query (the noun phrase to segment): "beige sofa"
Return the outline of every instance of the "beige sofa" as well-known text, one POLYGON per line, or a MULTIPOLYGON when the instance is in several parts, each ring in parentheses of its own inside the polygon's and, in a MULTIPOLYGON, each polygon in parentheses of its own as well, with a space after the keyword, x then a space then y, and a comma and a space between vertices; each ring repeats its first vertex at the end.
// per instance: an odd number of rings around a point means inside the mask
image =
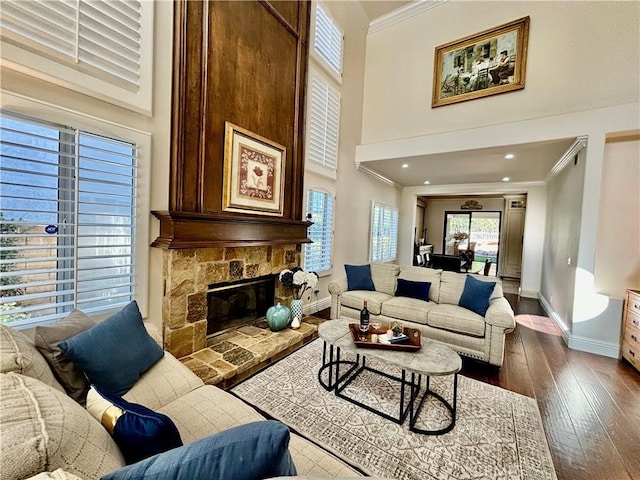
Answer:
POLYGON ((497 282, 489 301, 490 305, 484 317, 457 305, 464 290, 467 274, 436 270, 429 268, 382 263, 371 263, 371 277, 376 291, 355 290, 349 291, 346 277, 330 283, 328 287, 331 297, 331 318, 351 318, 357 320, 364 301, 367 300, 371 319, 379 319, 384 322, 399 321, 420 329, 426 337, 447 344, 462 355, 483 361, 499 367, 503 363, 505 343, 505 336, 515 328, 514 312, 504 296, 500 280, 496 278, 474 275, 477 280, 497 282), (429 301, 395 296, 398 278, 420 282, 430 282, 429 301))
MULTIPOLYGON (((34 477, 39 480, 50 478, 71 480, 82 479, 96 479, 123 466, 123 457, 109 433, 79 404, 69 397, 54 376, 48 364, 29 337, 19 331, 0 325, 1 390, 0 395, 0 471, 3 479, 18 479, 34 477)), ((169 416, 176 425, 185 445, 193 441, 235 426, 264 419, 259 413, 234 396, 214 386, 204 384, 198 377, 166 351, 164 357, 147 371, 124 396, 126 400, 146 406, 169 416)), ((353 477, 361 475, 344 463, 312 443, 292 432, 289 447, 299 475, 312 475, 316 477, 353 477)), ((161 340, 155 327, 146 327, 160 345, 161 340)))

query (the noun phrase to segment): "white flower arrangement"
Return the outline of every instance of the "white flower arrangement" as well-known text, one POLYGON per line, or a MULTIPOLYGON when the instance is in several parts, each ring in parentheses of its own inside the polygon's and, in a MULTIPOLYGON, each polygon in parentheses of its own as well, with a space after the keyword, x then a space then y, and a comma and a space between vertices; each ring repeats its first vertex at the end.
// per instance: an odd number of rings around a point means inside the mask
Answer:
POLYGON ((309 272, 304 270, 299 267, 295 267, 292 269, 284 269, 279 275, 279 279, 283 286, 291 289, 294 299, 300 300, 307 290, 315 290, 318 283, 318 275, 314 272, 309 272))

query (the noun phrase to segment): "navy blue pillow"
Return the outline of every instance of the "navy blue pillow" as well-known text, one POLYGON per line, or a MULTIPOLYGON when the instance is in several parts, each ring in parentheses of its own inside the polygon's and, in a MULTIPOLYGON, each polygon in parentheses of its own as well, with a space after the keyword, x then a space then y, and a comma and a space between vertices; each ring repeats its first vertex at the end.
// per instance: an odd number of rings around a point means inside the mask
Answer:
POLYGON ((288 449, 290 433, 286 426, 276 421, 270 420, 245 424, 199 440, 179 448, 171 450, 117 470, 102 477, 102 480, 254 480, 283 476, 295 476, 297 472, 288 449))
POLYGON ((422 282, 399 279, 397 281, 397 287, 395 295, 398 297, 407 297, 427 301, 429 301, 429 291, 431 286, 431 282, 422 282))
POLYGON ((183 445, 178 429, 170 418, 164 414, 158 413, 142 405, 128 402, 118 396, 102 391, 94 386, 95 391, 108 401, 126 412, 118 418, 113 429, 112 436, 123 455, 127 464, 131 464, 152 456, 183 445))
POLYGON ((122 310, 101 323, 59 344, 61 350, 87 377, 90 383, 107 392, 122 395, 128 391, 142 374, 163 357, 164 353, 162 349, 146 331, 136 302, 134 300, 122 310))
POLYGON ((490 298, 493 292, 496 282, 487 282, 476 279, 469 275, 467 275, 463 292, 459 301, 458 305, 474 312, 484 317, 490 304, 490 298))
POLYGON ((349 291, 354 290, 363 290, 374 291, 375 287, 371 277, 370 265, 345 265, 345 269, 347 278, 348 288, 349 291))

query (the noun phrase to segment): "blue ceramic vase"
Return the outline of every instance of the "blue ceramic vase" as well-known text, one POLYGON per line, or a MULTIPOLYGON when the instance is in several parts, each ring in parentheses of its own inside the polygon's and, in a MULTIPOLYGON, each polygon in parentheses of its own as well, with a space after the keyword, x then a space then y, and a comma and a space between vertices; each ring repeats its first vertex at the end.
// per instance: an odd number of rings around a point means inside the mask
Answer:
POLYGON ((280 331, 284 329, 288 326, 290 318, 290 310, 287 306, 281 305, 278 301, 278 304, 269 308, 266 313, 267 322, 271 330, 275 332, 280 331))

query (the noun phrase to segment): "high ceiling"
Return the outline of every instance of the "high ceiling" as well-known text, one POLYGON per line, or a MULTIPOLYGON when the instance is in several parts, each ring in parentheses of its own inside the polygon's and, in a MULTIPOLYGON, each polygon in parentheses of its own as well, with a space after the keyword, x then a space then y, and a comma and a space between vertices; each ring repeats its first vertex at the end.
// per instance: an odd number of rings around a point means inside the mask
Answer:
POLYGON ((360 0, 363 8, 368 16, 370 21, 375 19, 388 13, 409 3, 413 3, 411 1, 397 0, 386 1, 370 0, 360 0))
POLYGON ((557 140, 455 152, 363 162, 363 165, 402 186, 423 186, 427 180, 431 186, 439 185, 490 183, 500 182, 507 176, 510 182, 531 182, 542 181, 576 139, 568 138, 557 140), (506 159, 505 154, 513 154, 514 158, 506 159))
MULTIPOLYGON (((451 185, 489 183, 497 183, 508 177, 510 182, 532 182, 543 181, 553 167, 574 142, 574 138, 558 139, 558 140, 465 151, 453 152, 405 158, 396 158, 366 162, 362 165, 403 187, 424 185, 427 180, 430 185, 451 185), (503 158, 508 153, 515 155, 511 160, 503 158)), ((394 1, 360 0, 362 6, 371 21, 416 1, 394 1)))

